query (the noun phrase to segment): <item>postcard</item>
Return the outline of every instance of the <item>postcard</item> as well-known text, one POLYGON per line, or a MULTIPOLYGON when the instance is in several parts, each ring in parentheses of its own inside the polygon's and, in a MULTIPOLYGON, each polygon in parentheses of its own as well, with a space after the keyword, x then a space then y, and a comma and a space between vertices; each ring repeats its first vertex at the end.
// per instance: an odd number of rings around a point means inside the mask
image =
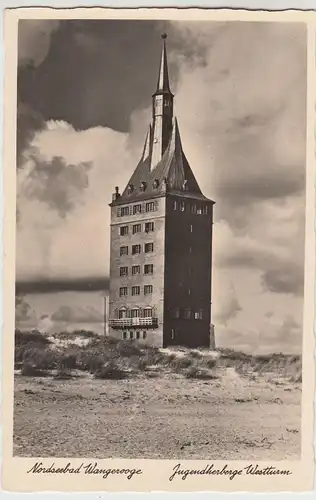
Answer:
POLYGON ((316 81, 315 49, 316 13, 191 9, 22 8, 5 10, 4 193, 4 423, 3 488, 10 491, 311 491, 314 473, 313 448, 314 352, 315 204, 315 103, 316 81))

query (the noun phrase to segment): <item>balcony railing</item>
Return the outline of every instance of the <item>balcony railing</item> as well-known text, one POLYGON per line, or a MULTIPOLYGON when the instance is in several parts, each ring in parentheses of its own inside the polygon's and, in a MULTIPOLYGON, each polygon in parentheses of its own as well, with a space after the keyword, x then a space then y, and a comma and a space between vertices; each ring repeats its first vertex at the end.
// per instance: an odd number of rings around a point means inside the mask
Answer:
POLYGON ((144 327, 149 328, 157 328, 158 326, 158 319, 156 318, 151 317, 147 318, 130 318, 110 319, 109 322, 109 326, 110 326, 115 329, 134 328, 144 327))

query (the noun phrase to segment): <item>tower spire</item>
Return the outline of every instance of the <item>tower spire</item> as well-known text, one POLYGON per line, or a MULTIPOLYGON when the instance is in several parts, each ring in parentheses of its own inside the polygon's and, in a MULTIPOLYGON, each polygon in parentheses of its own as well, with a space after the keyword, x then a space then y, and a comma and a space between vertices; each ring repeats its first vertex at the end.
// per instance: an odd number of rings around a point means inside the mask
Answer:
POLYGON ((170 90, 168 70, 166 44, 167 35, 164 32, 161 36, 163 41, 157 86, 156 92, 153 95, 153 139, 151 161, 151 170, 160 162, 169 142, 172 130, 173 106, 173 95, 170 90))
POLYGON ((169 80, 168 67, 167 59, 166 44, 167 35, 166 33, 162 33, 161 37, 163 41, 163 43, 160 62, 160 66, 156 93, 170 92, 169 80))

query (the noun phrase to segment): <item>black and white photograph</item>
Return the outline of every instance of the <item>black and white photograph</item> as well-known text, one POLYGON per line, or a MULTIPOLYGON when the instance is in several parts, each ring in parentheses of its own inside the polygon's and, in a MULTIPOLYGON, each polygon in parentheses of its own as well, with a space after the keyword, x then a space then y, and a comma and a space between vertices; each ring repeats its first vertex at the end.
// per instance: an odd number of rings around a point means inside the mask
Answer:
POLYGON ((307 27, 305 22, 226 20, 149 18, 58 18, 18 20, 16 139, 16 212, 13 457, 122 459, 244 461, 258 468, 261 461, 301 461, 303 317, 306 207, 307 73, 307 27))

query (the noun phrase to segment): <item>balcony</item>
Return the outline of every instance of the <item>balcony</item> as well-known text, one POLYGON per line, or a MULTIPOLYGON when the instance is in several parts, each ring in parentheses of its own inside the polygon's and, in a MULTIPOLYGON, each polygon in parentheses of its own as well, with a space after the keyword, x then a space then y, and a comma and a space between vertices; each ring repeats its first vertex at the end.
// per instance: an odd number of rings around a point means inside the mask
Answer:
POLYGON ((158 318, 149 317, 147 318, 132 318, 110 319, 109 322, 109 326, 113 328, 113 329, 138 328, 143 328, 141 327, 150 328, 157 328, 158 326, 158 318))

